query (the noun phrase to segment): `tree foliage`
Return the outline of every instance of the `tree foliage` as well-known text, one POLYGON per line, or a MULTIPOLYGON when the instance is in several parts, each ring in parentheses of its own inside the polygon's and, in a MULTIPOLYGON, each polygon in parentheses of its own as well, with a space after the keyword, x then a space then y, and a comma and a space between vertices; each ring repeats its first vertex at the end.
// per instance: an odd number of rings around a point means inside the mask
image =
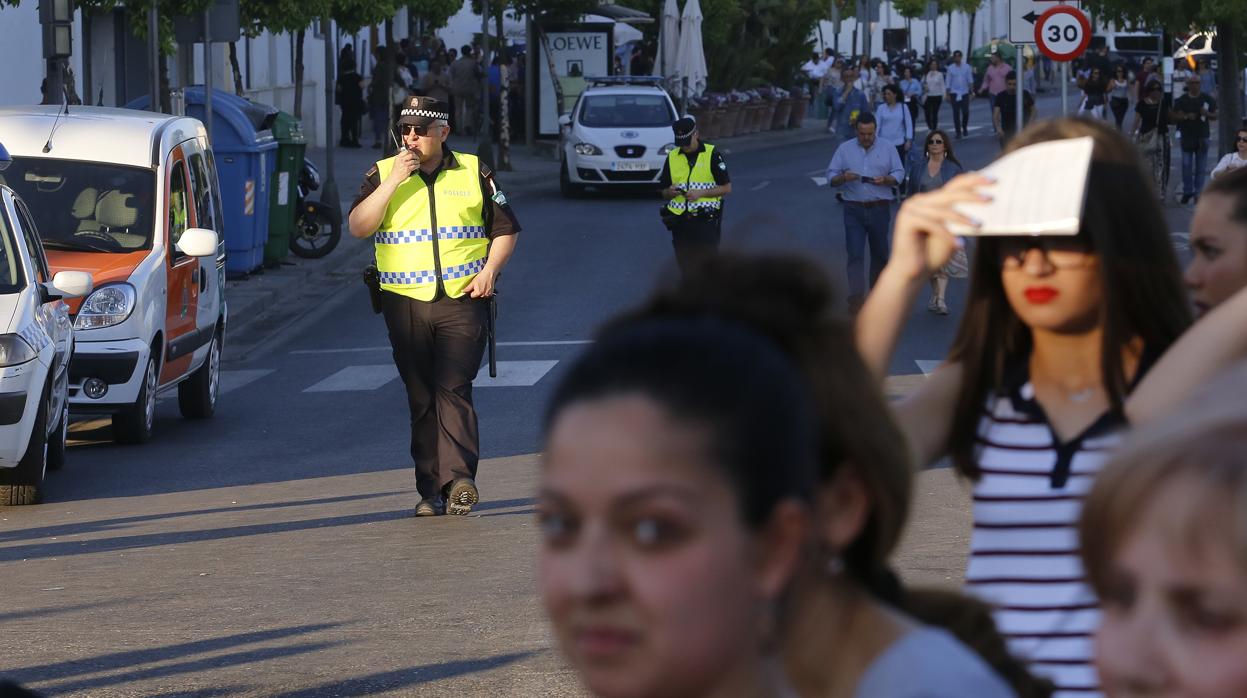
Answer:
POLYGON ((439 29, 446 26, 450 18, 460 10, 462 3, 458 0, 407 0, 404 4, 413 15, 423 19, 427 27, 432 30, 439 29))

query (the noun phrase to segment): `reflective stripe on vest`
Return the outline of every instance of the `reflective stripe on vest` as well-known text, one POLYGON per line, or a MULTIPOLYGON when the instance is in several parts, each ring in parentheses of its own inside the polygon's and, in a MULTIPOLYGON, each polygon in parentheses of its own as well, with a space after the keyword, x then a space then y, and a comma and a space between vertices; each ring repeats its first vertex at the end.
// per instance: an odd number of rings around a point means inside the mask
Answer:
MULTIPOLYGON (((706 190, 717 186, 711 170, 711 155, 715 146, 706 143, 704 151, 698 154, 694 165, 690 169, 686 155, 676 147, 668 155, 668 163, 673 185, 684 184, 688 190, 706 190)), ((706 197, 690 203, 680 194, 668 202, 668 210, 678 215, 684 214, 686 210, 694 213, 711 211, 720 209, 722 197, 706 197)))
MULTIPOLYGON (((436 297, 439 278, 445 294, 452 298, 461 297, 472 280, 485 266, 489 242, 483 214, 485 202, 480 183, 480 166, 476 156, 455 152, 456 167, 444 169, 439 173, 431 192, 418 174, 401 183, 392 197, 373 241, 381 289, 429 302, 436 297)), ((376 162, 379 177, 384 181, 392 169, 394 157, 376 162)))

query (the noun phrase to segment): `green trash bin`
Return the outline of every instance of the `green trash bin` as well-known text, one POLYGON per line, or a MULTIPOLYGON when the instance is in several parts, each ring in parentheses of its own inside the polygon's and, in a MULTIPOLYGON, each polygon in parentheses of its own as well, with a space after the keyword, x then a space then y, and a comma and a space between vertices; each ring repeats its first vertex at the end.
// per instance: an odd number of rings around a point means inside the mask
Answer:
POLYGON ((265 266, 273 267, 278 266, 288 256, 290 239, 295 223, 297 199, 297 187, 304 160, 307 145, 300 121, 289 113, 279 112, 273 119, 271 130, 278 143, 275 168, 270 189, 269 223, 268 236, 264 251, 265 266))

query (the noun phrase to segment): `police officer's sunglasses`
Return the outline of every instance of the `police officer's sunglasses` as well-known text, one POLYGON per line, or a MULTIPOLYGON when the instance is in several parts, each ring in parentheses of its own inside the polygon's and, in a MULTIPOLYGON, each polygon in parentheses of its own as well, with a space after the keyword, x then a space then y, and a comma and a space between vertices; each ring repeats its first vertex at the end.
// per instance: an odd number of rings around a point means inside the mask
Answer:
POLYGON ((415 135, 423 137, 428 135, 434 129, 438 126, 429 125, 399 124, 399 130, 401 135, 406 136, 414 133, 415 135))

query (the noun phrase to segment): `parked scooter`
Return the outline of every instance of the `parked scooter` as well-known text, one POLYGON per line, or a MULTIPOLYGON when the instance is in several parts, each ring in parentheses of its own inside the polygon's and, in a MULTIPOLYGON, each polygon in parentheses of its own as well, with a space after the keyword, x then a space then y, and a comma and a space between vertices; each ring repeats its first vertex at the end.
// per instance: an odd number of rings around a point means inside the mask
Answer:
POLYGON ((321 181, 320 174, 311 161, 305 158, 298 182, 295 225, 289 240, 289 247, 292 252, 301 257, 314 259, 326 256, 338 245, 341 237, 341 226, 329 206, 319 201, 308 200, 309 193, 320 189, 321 181))

